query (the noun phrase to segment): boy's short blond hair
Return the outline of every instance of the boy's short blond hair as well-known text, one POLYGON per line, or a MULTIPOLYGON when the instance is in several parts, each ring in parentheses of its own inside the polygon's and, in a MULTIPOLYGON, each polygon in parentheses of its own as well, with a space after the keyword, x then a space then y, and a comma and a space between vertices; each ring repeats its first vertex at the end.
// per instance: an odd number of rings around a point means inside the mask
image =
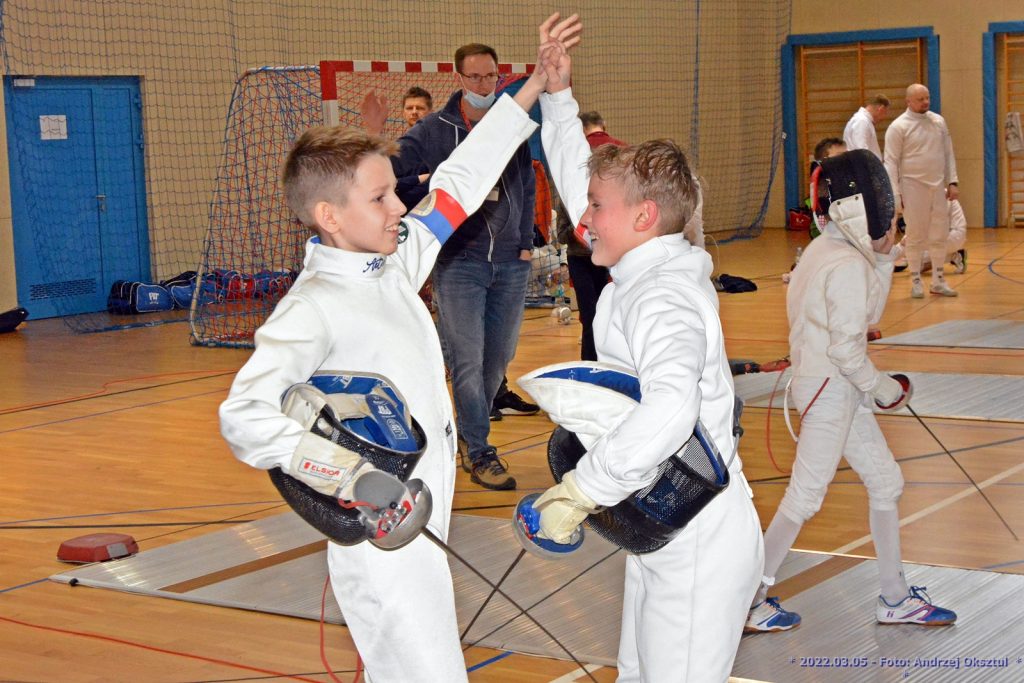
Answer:
POLYGON ((658 227, 660 234, 673 234, 681 232, 693 213, 698 191, 685 154, 679 146, 669 139, 660 139, 624 147, 604 145, 594 150, 588 164, 589 174, 605 179, 618 179, 622 186, 626 201, 631 204, 637 204, 645 200, 654 201, 659 210, 659 222, 658 227))
POLYGON ((356 168, 363 159, 375 153, 387 157, 398 153, 398 144, 345 126, 323 127, 310 128, 299 137, 288 154, 282 170, 281 182, 286 204, 304 226, 317 228, 312 210, 318 202, 326 201, 342 205, 347 201, 347 189, 355 176, 356 168))

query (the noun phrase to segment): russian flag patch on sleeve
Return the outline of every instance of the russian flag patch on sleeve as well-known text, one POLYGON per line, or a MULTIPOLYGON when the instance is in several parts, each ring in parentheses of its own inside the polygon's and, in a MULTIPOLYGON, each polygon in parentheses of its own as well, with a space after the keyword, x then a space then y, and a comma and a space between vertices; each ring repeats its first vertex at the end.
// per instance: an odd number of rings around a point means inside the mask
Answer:
POLYGON ((439 188, 433 190, 415 207, 409 212, 410 216, 418 220, 432 232, 439 242, 443 244, 465 220, 467 216, 461 205, 449 194, 444 190, 439 188))
POLYGON ((578 242, 589 249, 592 248, 591 237, 588 228, 581 223, 574 228, 573 234, 578 242))

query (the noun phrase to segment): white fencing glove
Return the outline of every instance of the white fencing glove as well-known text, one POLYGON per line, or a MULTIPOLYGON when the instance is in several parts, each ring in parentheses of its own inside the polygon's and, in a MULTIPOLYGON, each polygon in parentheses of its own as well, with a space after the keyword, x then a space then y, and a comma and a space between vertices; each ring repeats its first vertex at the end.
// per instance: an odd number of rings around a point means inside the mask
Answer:
POLYGON ((306 432, 302 436, 289 465, 288 473, 320 493, 343 500, 353 500, 352 491, 357 479, 369 472, 376 470, 370 462, 358 454, 348 450, 310 432, 306 432))
POLYGON ((581 491, 575 481, 574 471, 569 471, 563 476, 562 481, 546 491, 533 503, 533 507, 540 512, 540 524, 539 535, 558 543, 568 543, 572 534, 587 516, 603 509, 581 491))
POLYGON ((887 412, 899 410, 908 404, 913 392, 912 386, 908 377, 902 373, 892 375, 881 375, 874 388, 870 393, 879 409, 887 412))
POLYGON ((319 492, 339 499, 352 500, 352 489, 357 479, 368 472, 377 470, 363 456, 336 444, 310 430, 315 428, 322 433, 330 433, 332 428, 320 414, 325 408, 333 413, 335 421, 365 417, 371 415, 365 399, 357 395, 341 394, 325 394, 308 384, 302 383, 294 386, 287 392, 282 405, 282 412, 301 424, 305 430, 292 456, 287 473, 319 492), (317 420, 322 420, 324 425, 317 425, 317 420))

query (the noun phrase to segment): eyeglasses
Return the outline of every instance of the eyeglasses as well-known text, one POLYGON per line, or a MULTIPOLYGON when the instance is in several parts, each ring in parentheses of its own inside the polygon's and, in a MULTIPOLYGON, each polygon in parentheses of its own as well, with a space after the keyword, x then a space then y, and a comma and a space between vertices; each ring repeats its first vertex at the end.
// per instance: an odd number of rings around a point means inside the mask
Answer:
POLYGON ((472 84, 476 85, 482 82, 495 83, 499 78, 499 73, 490 73, 482 75, 469 75, 460 73, 461 76, 472 84))

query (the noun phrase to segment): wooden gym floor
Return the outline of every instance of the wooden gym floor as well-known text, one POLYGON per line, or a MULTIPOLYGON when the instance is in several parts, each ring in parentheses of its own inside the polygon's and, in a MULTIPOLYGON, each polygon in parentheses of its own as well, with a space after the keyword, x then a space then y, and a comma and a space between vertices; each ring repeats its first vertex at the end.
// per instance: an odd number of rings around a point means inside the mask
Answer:
MULTIPOLYGON (((0 543, 0 681, 329 681, 319 650, 319 624, 310 621, 57 584, 46 578, 68 567, 54 559, 61 540, 85 534, 112 530, 132 534, 144 550, 191 538, 234 523, 280 514, 286 509, 265 474, 236 462, 219 436, 216 411, 247 351, 191 347, 184 323, 82 336, 69 332, 59 320, 43 320, 0 337, 3 380, 0 402, 0 543)), ((907 561, 1024 574, 1024 544, 1014 540, 978 495, 951 498, 967 484, 962 474, 913 418, 882 416, 880 422, 908 482, 901 502, 903 553, 907 561)), ((960 298, 911 300, 906 274, 897 274, 881 328, 887 337, 950 319, 1024 320, 1024 230, 970 230, 967 273, 948 277, 960 298)), ((710 247, 717 270, 757 280, 759 292, 720 297, 730 357, 766 362, 788 355, 783 274, 806 235, 769 229, 757 239, 710 247)), ((930 419, 928 425, 977 481, 995 479, 985 493, 1019 535, 1024 535, 1023 423, 930 419)), ((460 471, 454 510, 506 518, 522 493, 550 485, 542 449, 551 426, 544 416, 507 418, 492 425, 492 438, 519 481, 519 492, 484 492, 460 471)), ((795 449, 778 411, 747 409, 741 451, 763 525, 767 525, 783 493, 795 449)), ((851 471, 840 471, 820 513, 805 526, 796 547, 873 556, 868 530, 866 495, 851 471)), ((872 348, 872 358, 881 369, 959 373, 1023 375, 1024 351, 882 346, 872 348)), ((560 326, 542 309, 527 310, 517 357, 507 373, 512 379, 537 366, 578 358, 579 325, 560 326)), ((465 653, 471 682, 572 681, 583 674, 566 662, 516 655, 493 660, 500 652, 473 647, 465 653)), ((345 627, 327 626, 325 657, 342 681, 351 681, 356 657, 345 627)), ((604 667, 593 674, 601 682, 614 680, 615 670, 604 667)))

